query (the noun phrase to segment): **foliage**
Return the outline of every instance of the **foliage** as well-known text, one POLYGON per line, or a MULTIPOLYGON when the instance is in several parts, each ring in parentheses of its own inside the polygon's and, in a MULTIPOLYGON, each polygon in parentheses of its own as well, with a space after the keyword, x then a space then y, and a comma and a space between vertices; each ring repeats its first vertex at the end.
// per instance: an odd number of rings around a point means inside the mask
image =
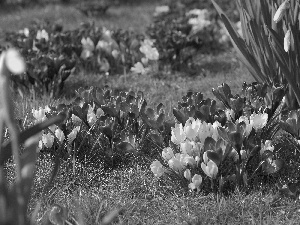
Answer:
POLYGON ((144 55, 140 50, 141 43, 145 38, 141 35, 137 35, 132 32, 122 30, 110 31, 105 28, 100 28, 88 23, 84 24, 78 29, 70 31, 63 31, 62 25, 45 23, 46 24, 35 24, 29 28, 25 28, 19 32, 11 32, 6 34, 6 41, 18 48, 24 56, 27 64, 27 71, 22 76, 13 78, 14 82, 21 93, 29 91, 39 96, 47 93, 51 97, 58 97, 62 92, 66 79, 76 70, 84 70, 85 72, 113 74, 118 73, 126 73, 134 64, 142 59, 144 55))
POLYGON ((195 4, 195 2, 183 3, 179 1, 173 1, 168 5, 157 7, 154 16, 154 22, 149 27, 147 32, 149 36, 155 40, 155 46, 157 47, 160 54, 161 67, 166 64, 170 64, 172 69, 179 70, 184 65, 188 65, 188 67, 192 69, 194 65, 193 57, 198 53, 209 53, 227 49, 229 41, 226 34, 213 9, 206 4, 195 4))
POLYGON ((286 96, 287 103, 291 109, 295 109, 299 107, 300 98, 298 77, 299 54, 298 50, 299 42, 299 27, 298 29, 299 19, 297 16, 299 11, 299 2, 286 0, 284 1, 258 1, 238 0, 237 2, 240 15, 243 33, 243 38, 235 31, 228 19, 219 6, 212 0, 221 17, 231 37, 233 44, 240 56, 241 61, 245 64, 254 78, 260 82, 265 82, 269 85, 281 85, 285 86, 286 96))

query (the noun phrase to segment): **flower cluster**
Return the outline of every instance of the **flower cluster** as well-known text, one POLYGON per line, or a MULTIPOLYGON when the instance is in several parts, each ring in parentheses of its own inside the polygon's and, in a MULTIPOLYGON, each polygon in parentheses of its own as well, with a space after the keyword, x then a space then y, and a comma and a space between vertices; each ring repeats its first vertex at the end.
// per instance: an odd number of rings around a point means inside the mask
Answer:
POLYGON ((211 21, 209 19, 209 14, 207 9, 193 9, 186 13, 187 16, 192 16, 188 21, 188 25, 189 23, 192 27, 192 32, 195 33, 199 31, 201 31, 207 27, 207 26, 211 25, 211 21))
MULTIPOLYGON (((198 189, 202 182, 202 178, 200 174, 196 174, 192 177, 191 171, 199 168, 201 153, 203 156, 203 161, 201 165, 202 170, 205 174, 213 179, 215 178, 218 172, 218 168, 215 162, 208 159, 205 151, 203 154, 203 146, 207 137, 211 137, 218 141, 219 137, 217 129, 221 124, 218 122, 214 122, 213 124, 200 121, 199 119, 195 120, 195 119, 191 117, 186 122, 184 127, 182 124, 175 124, 175 127, 172 128, 172 132, 171 141, 180 148, 180 153, 174 153, 171 147, 164 148, 162 152, 162 157, 171 169, 178 174, 183 175, 190 183, 188 188, 194 189, 198 189)), ((159 177, 163 175, 166 170, 159 161, 156 161, 151 164, 151 169, 155 176, 159 177)))
POLYGON ((149 61, 156 61, 159 59, 159 55, 158 50, 154 47, 153 46, 154 42, 152 41, 154 40, 146 39, 142 42, 141 41, 141 46, 139 49, 141 53, 142 53, 144 57, 141 58, 141 62, 137 62, 131 69, 132 72, 139 74, 144 74, 147 72, 148 68, 145 67, 149 66, 149 61))

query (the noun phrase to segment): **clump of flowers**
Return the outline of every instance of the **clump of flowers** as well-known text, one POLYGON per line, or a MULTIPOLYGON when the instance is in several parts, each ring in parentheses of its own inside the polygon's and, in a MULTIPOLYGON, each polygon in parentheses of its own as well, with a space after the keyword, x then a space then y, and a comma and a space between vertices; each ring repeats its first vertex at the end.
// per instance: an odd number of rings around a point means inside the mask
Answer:
MULTIPOLYGON (((215 179, 218 172, 218 166, 212 161, 207 158, 203 148, 205 141, 207 137, 214 138, 219 141, 219 137, 217 129, 221 125, 217 122, 213 123, 214 124, 204 122, 194 118, 190 117, 186 122, 184 126, 181 124, 175 124, 175 127, 173 127, 171 133, 172 133, 171 140, 174 144, 178 146, 180 152, 174 153, 174 151, 171 147, 167 147, 163 149, 162 153, 162 157, 170 169, 178 175, 184 177, 189 182, 188 187, 193 190, 199 188, 202 182, 202 176, 198 173, 201 171, 212 179, 215 179), (199 164, 201 156, 202 156, 204 160, 201 164, 201 168, 199 164)), ((168 169, 161 164, 158 164, 158 161, 154 161, 151 166, 151 170, 157 174, 158 169, 165 172, 158 173, 160 178, 168 169), (152 168, 158 168, 155 170, 152 168)))
POLYGON ((209 14, 207 9, 193 9, 186 13, 187 16, 192 16, 188 21, 188 25, 189 23, 192 27, 192 32, 197 33, 195 32, 201 31, 207 27, 207 26, 211 25, 211 21, 209 19, 209 14))
POLYGON ((145 40, 141 42, 141 45, 139 49, 143 56, 141 59, 141 62, 137 62, 131 69, 132 72, 139 74, 145 74, 150 68, 148 67, 152 66, 153 69, 153 65, 155 61, 156 62, 159 58, 159 54, 157 49, 153 46, 154 42, 154 41, 149 39, 145 39, 145 40))

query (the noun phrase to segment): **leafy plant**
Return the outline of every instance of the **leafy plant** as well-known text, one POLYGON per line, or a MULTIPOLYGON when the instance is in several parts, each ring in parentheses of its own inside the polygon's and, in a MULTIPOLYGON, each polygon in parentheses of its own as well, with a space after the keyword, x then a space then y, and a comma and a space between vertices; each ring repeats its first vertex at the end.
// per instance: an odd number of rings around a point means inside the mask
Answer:
POLYGON ((298 27, 299 19, 297 16, 299 11, 299 2, 287 0, 283 1, 259 1, 237 0, 237 4, 240 15, 243 33, 243 38, 237 33, 226 16, 216 2, 213 0, 212 1, 231 37, 234 46, 240 56, 241 61, 244 63, 252 75, 257 81, 266 83, 270 86, 283 86, 285 90, 286 102, 290 109, 297 109, 299 106, 300 98, 298 76, 299 54, 298 50, 299 42, 299 31, 298 27))

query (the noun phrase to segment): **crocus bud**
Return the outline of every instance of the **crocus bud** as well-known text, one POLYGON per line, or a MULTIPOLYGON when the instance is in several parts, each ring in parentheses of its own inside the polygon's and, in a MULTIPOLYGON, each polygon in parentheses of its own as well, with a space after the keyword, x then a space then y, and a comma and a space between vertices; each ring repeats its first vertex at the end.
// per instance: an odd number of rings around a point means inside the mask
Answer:
POLYGON ((285 0, 279 7, 275 14, 273 19, 275 23, 278 23, 282 18, 285 12, 290 6, 290 0, 285 0))
POLYGON ((162 157, 165 159, 163 160, 169 161, 172 157, 173 159, 174 155, 173 151, 171 147, 168 147, 164 148, 162 152, 162 157))
POLYGON ((184 177, 188 180, 191 180, 191 173, 189 169, 186 169, 184 173, 184 177))
POLYGON ((286 33, 284 39, 284 49, 287 53, 289 51, 291 44, 291 30, 289 29, 286 33))

